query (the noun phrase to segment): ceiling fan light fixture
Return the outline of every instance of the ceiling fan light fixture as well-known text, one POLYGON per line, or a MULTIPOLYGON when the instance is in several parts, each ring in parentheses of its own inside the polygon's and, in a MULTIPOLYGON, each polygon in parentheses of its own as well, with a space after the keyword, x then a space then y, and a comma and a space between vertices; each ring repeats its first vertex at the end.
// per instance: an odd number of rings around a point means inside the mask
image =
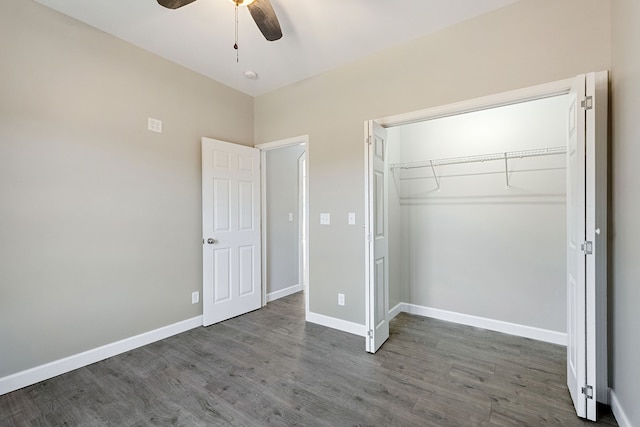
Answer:
POLYGON ((232 3, 237 6, 247 6, 254 2, 254 0, 228 0, 232 3))

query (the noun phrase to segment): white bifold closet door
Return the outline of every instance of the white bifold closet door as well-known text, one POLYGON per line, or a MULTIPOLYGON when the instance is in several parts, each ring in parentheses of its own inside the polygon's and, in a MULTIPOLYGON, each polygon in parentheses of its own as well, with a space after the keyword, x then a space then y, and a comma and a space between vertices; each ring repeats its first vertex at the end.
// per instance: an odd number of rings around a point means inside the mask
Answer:
POLYGON ((607 376, 606 357, 606 294, 607 156, 607 72, 579 75, 569 95, 568 112, 567 194, 567 384, 578 416, 595 421, 597 401, 606 401, 607 376))
POLYGON ((368 161, 370 165, 368 169, 368 196, 373 209, 369 209, 368 249, 373 255, 373 261, 369 266, 369 282, 366 287, 367 325, 366 351, 375 353, 389 337, 389 325, 388 321, 389 301, 388 291, 389 271, 388 208, 387 198, 388 194, 388 177, 386 172, 387 166, 387 143, 386 130, 376 122, 370 121, 367 125, 367 139, 368 161))

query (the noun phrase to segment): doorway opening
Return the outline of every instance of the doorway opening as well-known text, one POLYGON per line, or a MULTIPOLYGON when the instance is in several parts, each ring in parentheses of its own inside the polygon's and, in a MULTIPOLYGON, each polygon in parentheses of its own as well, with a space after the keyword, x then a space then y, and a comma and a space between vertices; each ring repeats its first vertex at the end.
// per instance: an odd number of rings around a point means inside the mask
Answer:
MULTIPOLYGON (((566 330, 568 386, 579 416, 595 420, 595 401, 606 402, 606 162, 607 72, 582 75, 563 81, 365 123, 366 137, 366 208, 369 215, 366 230, 366 293, 367 351, 375 352, 388 334, 388 322, 393 315, 403 311, 523 336, 555 342, 553 334, 538 335, 540 326, 517 325, 523 310, 517 310, 517 304, 507 304, 515 318, 495 319, 503 307, 496 306, 496 298, 471 277, 465 277, 463 272, 487 273, 488 285, 497 285, 496 275, 511 267, 507 261, 532 246, 534 250, 514 272, 525 277, 533 262, 546 256, 540 237, 546 232, 546 223, 534 224, 548 213, 541 213, 550 196, 562 198, 560 181, 536 178, 521 179, 532 173, 562 170, 561 163, 541 163, 540 159, 567 153, 566 219, 563 225, 555 214, 556 228, 566 227, 566 235, 555 234, 564 241, 566 252, 555 246, 558 277, 566 272, 566 330), (438 140, 432 141, 433 153, 420 153, 419 147, 404 147, 395 153, 388 148, 396 130, 386 128, 445 118, 453 122, 466 113, 484 112, 506 106, 521 106, 530 101, 559 99, 564 99, 564 147, 554 144, 481 150, 476 147, 469 153, 455 152, 455 143, 438 147, 438 140), (405 231, 405 256, 392 272, 393 237, 389 222, 389 199, 393 197, 405 205, 399 223, 419 228, 405 231), (502 267, 482 262, 482 258, 506 241, 514 224, 528 217, 532 219, 528 238, 505 245, 507 251, 492 257, 507 262, 502 267), (515 211, 522 208, 512 195, 519 192, 530 211, 502 217, 485 212, 488 205, 497 201, 515 211), (410 283, 399 296, 392 293, 391 300, 402 300, 389 311, 389 277, 410 283), (481 187, 500 178, 503 191, 511 191, 511 196, 500 201, 493 189, 488 195, 481 187), (451 300, 443 304, 448 292, 471 297, 466 305, 451 300), (474 209, 452 212, 459 204, 468 204, 473 197, 474 209), (424 218, 442 219, 436 228, 425 226, 424 218), (485 315, 475 313, 485 301, 491 306, 485 315), (501 161, 502 171, 487 169, 487 164, 501 161), (471 242, 467 236, 484 234, 484 240, 471 242), (454 253, 445 263, 441 262, 446 253, 454 253), (461 227, 463 235, 450 239, 461 227), (443 195, 446 179, 448 195, 443 195), (473 176, 474 183, 468 184, 469 176, 473 176), (394 155, 398 162, 389 164, 394 155), (542 198, 531 201, 533 194, 542 198), (410 277, 402 278, 403 269, 410 277), (412 256, 419 258, 409 265, 412 256), (450 268, 437 270, 444 264, 450 268)), ((499 286, 505 295, 511 290, 508 280, 499 286)), ((533 279, 533 296, 538 282, 544 279, 533 279)), ((563 290, 557 286, 552 291, 563 290)))
POLYGON ((457 318, 458 323, 470 323, 470 316, 482 318, 488 325, 493 319, 497 325, 492 330, 507 325, 511 333, 566 346, 566 173, 567 94, 554 97, 394 127, 387 129, 389 260, 389 301, 391 310, 399 304, 410 303, 413 311, 431 312, 431 316, 457 318))
POLYGON ((262 163, 262 232, 263 260, 262 264, 263 290, 263 306, 270 302, 301 291, 305 291, 305 313, 308 312, 307 272, 308 254, 307 230, 308 218, 308 187, 306 177, 308 136, 302 136, 255 146, 261 150, 262 163))

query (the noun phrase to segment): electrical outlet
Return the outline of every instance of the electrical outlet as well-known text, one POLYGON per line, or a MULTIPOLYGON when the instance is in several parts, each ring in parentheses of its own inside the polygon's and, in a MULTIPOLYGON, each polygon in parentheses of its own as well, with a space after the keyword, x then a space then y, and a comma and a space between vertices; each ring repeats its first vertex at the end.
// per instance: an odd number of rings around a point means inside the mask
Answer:
POLYGON ((195 304, 199 302, 199 292, 197 291, 193 292, 192 293, 192 304, 195 304))
POLYGON ((148 118, 148 130, 153 132, 162 133, 162 121, 158 119, 150 118, 148 118))
POLYGON ((340 306, 344 306, 345 304, 345 295, 341 293, 338 293, 338 305, 340 306))

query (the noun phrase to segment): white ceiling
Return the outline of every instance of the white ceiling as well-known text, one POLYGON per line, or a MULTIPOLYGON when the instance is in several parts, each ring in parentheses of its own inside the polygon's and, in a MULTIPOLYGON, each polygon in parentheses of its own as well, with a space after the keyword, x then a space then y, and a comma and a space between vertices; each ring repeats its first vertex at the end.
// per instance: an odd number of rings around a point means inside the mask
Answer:
POLYGON ((337 67, 353 60, 439 30, 517 1, 509 0, 270 0, 283 30, 283 39, 270 43, 263 38, 246 8, 239 8, 239 63, 233 48, 235 13, 233 4, 228 0, 200 0, 176 10, 169 10, 157 4, 156 0, 35 0, 38 2, 245 93, 256 96, 337 67), (245 79, 244 72, 248 70, 255 71, 260 77, 256 80, 245 79))

